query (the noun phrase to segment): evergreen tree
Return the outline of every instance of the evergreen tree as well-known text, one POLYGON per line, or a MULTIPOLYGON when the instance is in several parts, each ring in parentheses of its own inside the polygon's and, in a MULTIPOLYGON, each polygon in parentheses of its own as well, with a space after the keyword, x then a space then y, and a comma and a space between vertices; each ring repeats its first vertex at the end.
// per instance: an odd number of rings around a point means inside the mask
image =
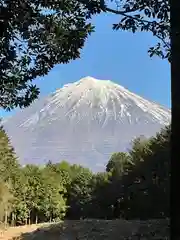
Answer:
POLYGON ((13 188, 15 183, 17 174, 19 170, 19 166, 14 150, 11 145, 8 137, 5 131, 1 125, 0 130, 0 217, 0 221, 4 221, 6 225, 9 221, 9 217, 13 208, 14 194, 13 188))
POLYGON ((14 198, 12 194, 12 189, 10 185, 11 184, 6 183, 2 181, 0 181, 0 222, 4 222, 6 226, 7 224, 9 219, 8 219, 10 215, 12 210, 13 202, 14 198))
POLYGON ((10 143, 10 141, 5 131, 1 125, 0 130, 0 176, 1 180, 8 182, 9 181, 14 181, 15 179, 16 173, 18 172, 19 166, 14 150, 10 143))

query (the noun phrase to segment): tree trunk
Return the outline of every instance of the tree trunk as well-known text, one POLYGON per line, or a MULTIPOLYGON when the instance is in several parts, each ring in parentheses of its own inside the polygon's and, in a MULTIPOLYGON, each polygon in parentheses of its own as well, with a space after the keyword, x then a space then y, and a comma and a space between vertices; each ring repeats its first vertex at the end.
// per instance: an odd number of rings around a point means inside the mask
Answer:
POLYGON ((38 215, 36 214, 35 224, 39 223, 38 222, 38 215))
POLYGON ((31 225, 31 211, 29 211, 29 212, 28 225, 31 225))
POLYGON ((12 213, 11 226, 14 226, 15 224, 14 225, 15 215, 12 211, 12 213))
POLYGON ((8 213, 6 209, 5 211, 5 228, 7 226, 8 220, 8 213))
POLYGON ((180 0, 170 0, 171 14, 171 41, 172 51, 171 74, 171 90, 172 112, 172 133, 171 140, 172 146, 171 144, 172 159, 171 163, 173 167, 171 173, 172 186, 171 191, 171 200, 172 210, 171 214, 172 218, 171 221, 172 221, 171 225, 172 229, 172 240, 180 239, 180 213, 179 206, 180 198, 176 188, 179 176, 180 164, 180 148, 179 144, 180 130, 180 0), (174 190, 173 188, 174 185, 174 190))

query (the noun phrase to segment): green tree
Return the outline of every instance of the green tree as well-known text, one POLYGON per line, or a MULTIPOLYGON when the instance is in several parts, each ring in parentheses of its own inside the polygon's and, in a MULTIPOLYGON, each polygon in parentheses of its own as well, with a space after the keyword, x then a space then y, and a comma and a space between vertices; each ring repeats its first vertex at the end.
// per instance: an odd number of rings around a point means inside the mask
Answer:
POLYGON ((32 80, 40 76, 44 76, 52 69, 55 64, 68 63, 69 61, 80 57, 80 50, 84 45, 86 39, 93 30, 93 26, 88 21, 93 14, 100 12, 99 7, 99 2, 94 0, 85 2, 82 1, 70 0, 61 1, 57 0, 53 1, 21 0, 10 0, 12 1, 0 0, 0 30, 1 28, 0 38, 0 107, 9 110, 15 107, 26 107, 39 95, 39 90, 36 86, 32 84, 32 80))
POLYGON ((77 167, 78 171, 78 172, 75 177, 74 177, 70 186, 68 190, 68 193, 67 204, 69 208, 67 213, 67 217, 69 217, 73 219, 78 219, 86 217, 89 215, 89 210, 88 205, 91 200, 91 186, 90 182, 92 178, 93 175, 91 171, 88 169, 81 167, 77 167))
POLYGON ((131 150, 132 158, 136 158, 135 164, 132 168, 128 175, 123 176, 123 178, 119 181, 119 185, 121 185, 120 197, 121 203, 120 208, 124 211, 124 215, 128 218, 145 218, 143 219, 154 218, 169 217, 169 209, 170 185, 169 187, 170 179, 170 143, 171 129, 172 128, 168 127, 149 140, 147 145, 143 143, 141 146, 140 152, 136 144, 135 143, 135 148, 131 150))
POLYGON ((114 177, 116 176, 119 177, 126 172, 128 172, 128 170, 129 166, 133 165, 132 159, 131 158, 129 154, 127 153, 121 152, 117 152, 119 153, 114 153, 111 157, 109 161, 106 166, 106 170, 107 172, 111 172, 114 177))
POLYGON ((14 198, 13 200, 12 190, 10 184, 6 183, 2 181, 0 181, 0 222, 4 222, 6 226, 8 222, 8 216, 9 218, 12 209, 12 205, 14 198))
POLYGON ((16 174, 18 171, 19 165, 13 148, 10 143, 10 141, 5 131, 1 125, 0 130, 0 174, 1 180, 5 181, 6 182, 10 181, 14 181, 16 174))
POLYGON ((68 188, 72 181, 72 174, 73 176, 72 170, 72 166, 66 161, 62 161, 59 163, 54 164, 50 163, 46 166, 48 167, 61 178, 58 180, 61 181, 61 185, 62 183, 65 188, 68 188))
POLYGON ((14 199, 12 215, 13 213, 13 219, 16 224, 20 224, 35 223, 55 220, 63 218, 65 214, 66 210, 66 200, 64 197, 66 190, 63 185, 59 173, 55 172, 52 166, 48 165, 46 167, 42 168, 32 165, 28 165, 22 168, 14 186, 14 199))
POLYGON ((14 150, 11 145, 8 137, 2 126, 0 128, 0 173, 1 189, 1 193, 3 194, 1 202, 1 207, 6 206, 2 208, 5 209, 6 207, 6 216, 4 219, 5 223, 9 222, 10 218, 14 219, 13 214, 14 214, 14 210, 16 199, 17 201, 16 196, 15 187, 19 177, 20 171, 20 166, 18 162, 18 160, 15 154, 14 150), (12 198, 12 201, 8 201, 11 200, 12 198), (5 205, 3 204, 8 203, 5 205))
POLYGON ((110 178, 112 174, 111 172, 101 172, 103 173, 98 173, 94 175, 92 179, 90 184, 91 184, 92 193, 91 194, 91 200, 89 204, 88 203, 89 211, 89 216, 92 218, 108 219, 112 219, 113 217, 112 195, 110 194, 112 193, 111 184, 110 178))
POLYGON ((43 195, 42 208, 44 212, 44 214, 47 218, 49 221, 62 219, 65 215, 67 208, 65 194, 66 196, 66 187, 65 189, 66 184, 61 173, 62 172, 57 171, 56 164, 55 165, 51 164, 52 165, 48 165, 42 170, 43 178, 43 195))
POLYGON ((26 179, 24 175, 23 168, 20 168, 17 175, 16 174, 16 179, 13 185, 13 192, 14 198, 12 210, 12 225, 18 225, 27 224, 27 220, 29 216, 29 210, 26 201, 26 192, 27 188, 26 179))
POLYGON ((24 177, 24 188, 25 192, 24 197, 23 195, 28 210, 29 210, 28 214, 29 224, 32 222, 34 222, 34 217, 36 218, 36 222, 38 217, 38 213, 41 209, 41 206, 42 200, 44 197, 43 180, 42 176, 41 171, 39 168, 39 167, 32 165, 28 165, 22 169, 24 177))

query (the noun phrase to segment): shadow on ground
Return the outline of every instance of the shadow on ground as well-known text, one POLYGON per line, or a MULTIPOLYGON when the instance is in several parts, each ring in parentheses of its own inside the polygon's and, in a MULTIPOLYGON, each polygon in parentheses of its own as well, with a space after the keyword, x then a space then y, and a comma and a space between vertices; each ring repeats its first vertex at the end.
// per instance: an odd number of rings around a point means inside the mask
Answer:
POLYGON ((169 221, 167 220, 146 221, 142 222, 135 221, 115 220, 110 221, 102 220, 82 220, 80 221, 63 221, 65 222, 50 225, 47 227, 42 227, 33 232, 29 233, 24 233, 19 237, 13 238, 13 240, 56 240, 54 239, 63 240, 120 240, 124 240, 124 239, 128 240, 132 239, 136 240, 140 239, 151 240, 155 239, 162 240, 169 240, 169 221))

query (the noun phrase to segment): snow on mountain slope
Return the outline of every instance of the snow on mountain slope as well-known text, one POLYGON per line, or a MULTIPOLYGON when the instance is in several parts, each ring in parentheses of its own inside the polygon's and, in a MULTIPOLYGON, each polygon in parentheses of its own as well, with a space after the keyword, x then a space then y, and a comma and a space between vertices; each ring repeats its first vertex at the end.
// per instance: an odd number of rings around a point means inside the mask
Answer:
POLYGON ((146 100, 137 95, 132 93, 123 87, 107 80, 98 80, 91 77, 86 77, 74 83, 65 85, 52 94, 45 98, 36 101, 28 108, 21 111, 14 116, 4 121, 4 126, 20 159, 22 164, 33 163, 43 164, 49 160, 56 162, 63 160, 67 160, 71 163, 78 163, 88 167, 95 171, 102 170, 112 153, 118 151, 126 151, 130 146, 132 139, 141 135, 148 137, 152 136, 164 126, 170 123, 171 117, 171 112, 157 104, 146 100))

